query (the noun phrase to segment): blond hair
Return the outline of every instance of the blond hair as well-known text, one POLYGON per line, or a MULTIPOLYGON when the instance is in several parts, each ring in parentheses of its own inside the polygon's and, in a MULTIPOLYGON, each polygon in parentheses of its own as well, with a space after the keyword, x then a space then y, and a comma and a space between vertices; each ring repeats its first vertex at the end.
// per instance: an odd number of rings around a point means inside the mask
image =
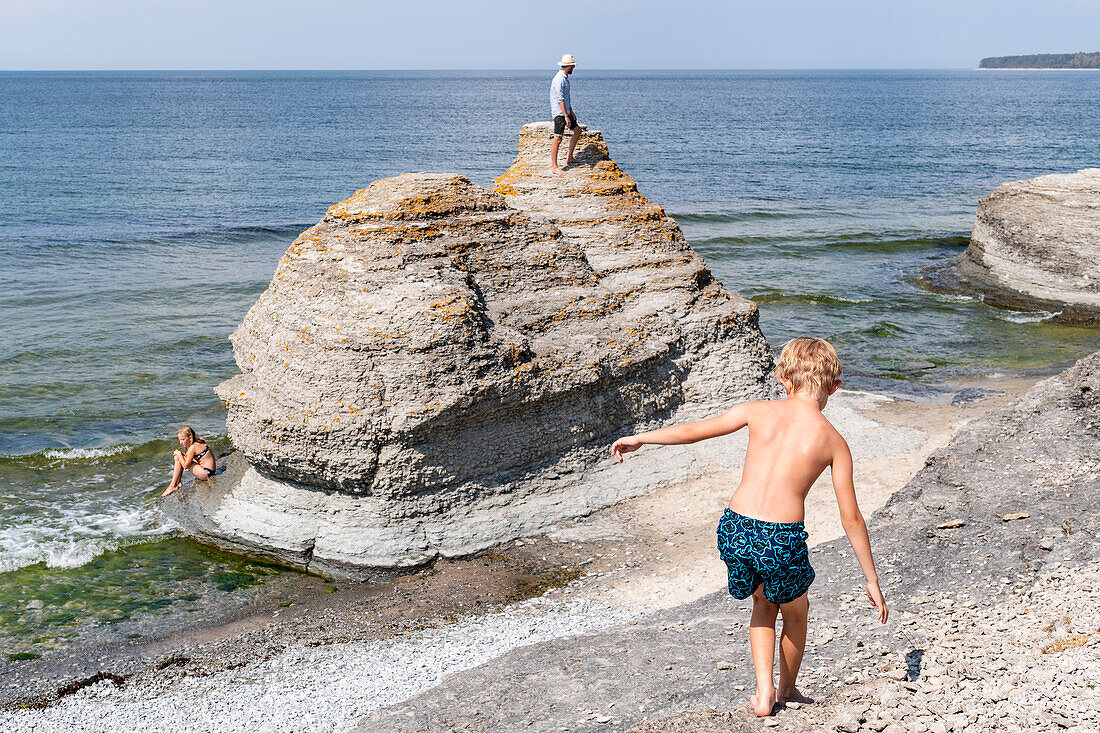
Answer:
POLYGON ((793 393, 811 391, 828 395, 841 374, 841 365, 834 347, 822 338, 800 337, 788 341, 783 348, 775 368, 776 374, 779 378, 791 380, 793 393))
POLYGON ((177 435, 182 435, 186 434, 191 438, 192 442, 201 442, 192 427, 185 425, 177 430, 177 435))

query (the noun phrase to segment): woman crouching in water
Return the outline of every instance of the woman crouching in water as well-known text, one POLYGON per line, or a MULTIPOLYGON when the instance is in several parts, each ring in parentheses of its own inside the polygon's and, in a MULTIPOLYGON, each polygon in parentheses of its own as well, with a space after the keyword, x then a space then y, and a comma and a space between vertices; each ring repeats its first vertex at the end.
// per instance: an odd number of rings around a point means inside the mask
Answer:
POLYGON ((197 479, 204 480, 214 475, 216 468, 215 457, 206 443, 197 436, 191 427, 185 425, 178 430, 178 439, 183 450, 174 450, 174 468, 172 480, 161 496, 167 496, 180 488, 183 471, 188 469, 197 479))

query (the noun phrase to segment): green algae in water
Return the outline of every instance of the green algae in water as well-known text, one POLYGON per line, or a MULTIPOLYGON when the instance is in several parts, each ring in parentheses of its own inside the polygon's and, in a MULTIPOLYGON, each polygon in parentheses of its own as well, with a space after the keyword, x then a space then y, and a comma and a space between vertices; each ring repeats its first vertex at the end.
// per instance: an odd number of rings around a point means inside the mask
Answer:
MULTIPOLYGON (((68 569, 48 568, 43 562, 0 575, 0 648, 6 647, 9 659, 32 659, 40 655, 35 651, 54 648, 89 632, 98 635, 124 624, 163 623, 170 614, 196 611, 195 604, 223 604, 229 595, 262 585, 269 576, 291 571, 212 550, 179 538, 130 546, 100 556, 80 567, 68 569)), ((145 634, 126 628, 120 638, 133 639, 145 634)))
POLYGON ((258 576, 264 573, 250 573, 239 571, 219 571, 212 574, 212 579, 217 589, 224 592, 229 592, 254 585, 258 582, 258 576))

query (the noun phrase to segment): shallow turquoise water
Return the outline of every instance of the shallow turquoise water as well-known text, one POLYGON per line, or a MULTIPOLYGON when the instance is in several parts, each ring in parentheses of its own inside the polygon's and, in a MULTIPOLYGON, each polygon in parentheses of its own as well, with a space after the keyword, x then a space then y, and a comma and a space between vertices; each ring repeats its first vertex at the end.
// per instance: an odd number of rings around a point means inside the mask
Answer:
POLYGON ((248 591, 258 590, 270 578, 287 572, 279 568, 214 551, 182 539, 165 539, 130 545, 99 554, 74 569, 58 569, 40 562, 0 576, 0 630, 0 653, 14 662, 62 649, 74 642, 141 642, 211 616, 211 610, 228 611, 249 601, 248 591))
MULTIPOLYGON (((235 371, 227 337, 265 287, 285 246, 329 206, 375 179, 411 170, 461 172, 486 185, 513 159, 519 126, 542 115, 550 73, 0 73, 0 362, 0 645, 54 648, 72 633, 111 633, 144 616, 185 613, 188 603, 230 603, 269 577, 178 540, 150 497, 166 482, 176 426, 186 422, 224 448, 224 410, 211 389, 235 371), (245 573, 256 580, 231 587, 215 579, 220 572, 245 573), (32 599, 25 588, 56 589, 32 599)), ((995 373, 1047 373, 1100 346, 1100 331, 1052 324, 1046 314, 999 311, 966 296, 930 293, 920 282, 963 250, 978 198, 1003 181, 1096 165, 1100 159, 1100 75, 1050 72, 580 72, 572 85, 580 120, 604 131, 613 155, 647 195, 667 208, 725 285, 759 301, 764 331, 773 345, 807 332, 834 340, 854 386, 885 378, 920 386, 995 373)))

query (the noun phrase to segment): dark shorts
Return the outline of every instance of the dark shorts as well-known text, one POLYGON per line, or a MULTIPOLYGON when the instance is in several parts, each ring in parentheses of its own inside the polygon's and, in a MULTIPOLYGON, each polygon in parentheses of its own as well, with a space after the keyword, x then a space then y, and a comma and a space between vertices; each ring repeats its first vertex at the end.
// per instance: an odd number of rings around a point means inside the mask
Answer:
POLYGON ((762 583, 764 596, 773 603, 782 604, 795 600, 807 591, 815 578, 815 573, 810 564, 804 522, 778 523, 761 521, 738 514, 727 508, 717 526, 718 550, 728 569, 728 588, 731 595, 739 599, 748 598, 762 583))
POLYGON ((565 115, 559 115, 554 118, 554 136, 562 136, 566 127, 571 130, 576 127, 577 121, 574 114, 569 114, 568 125, 565 115))

